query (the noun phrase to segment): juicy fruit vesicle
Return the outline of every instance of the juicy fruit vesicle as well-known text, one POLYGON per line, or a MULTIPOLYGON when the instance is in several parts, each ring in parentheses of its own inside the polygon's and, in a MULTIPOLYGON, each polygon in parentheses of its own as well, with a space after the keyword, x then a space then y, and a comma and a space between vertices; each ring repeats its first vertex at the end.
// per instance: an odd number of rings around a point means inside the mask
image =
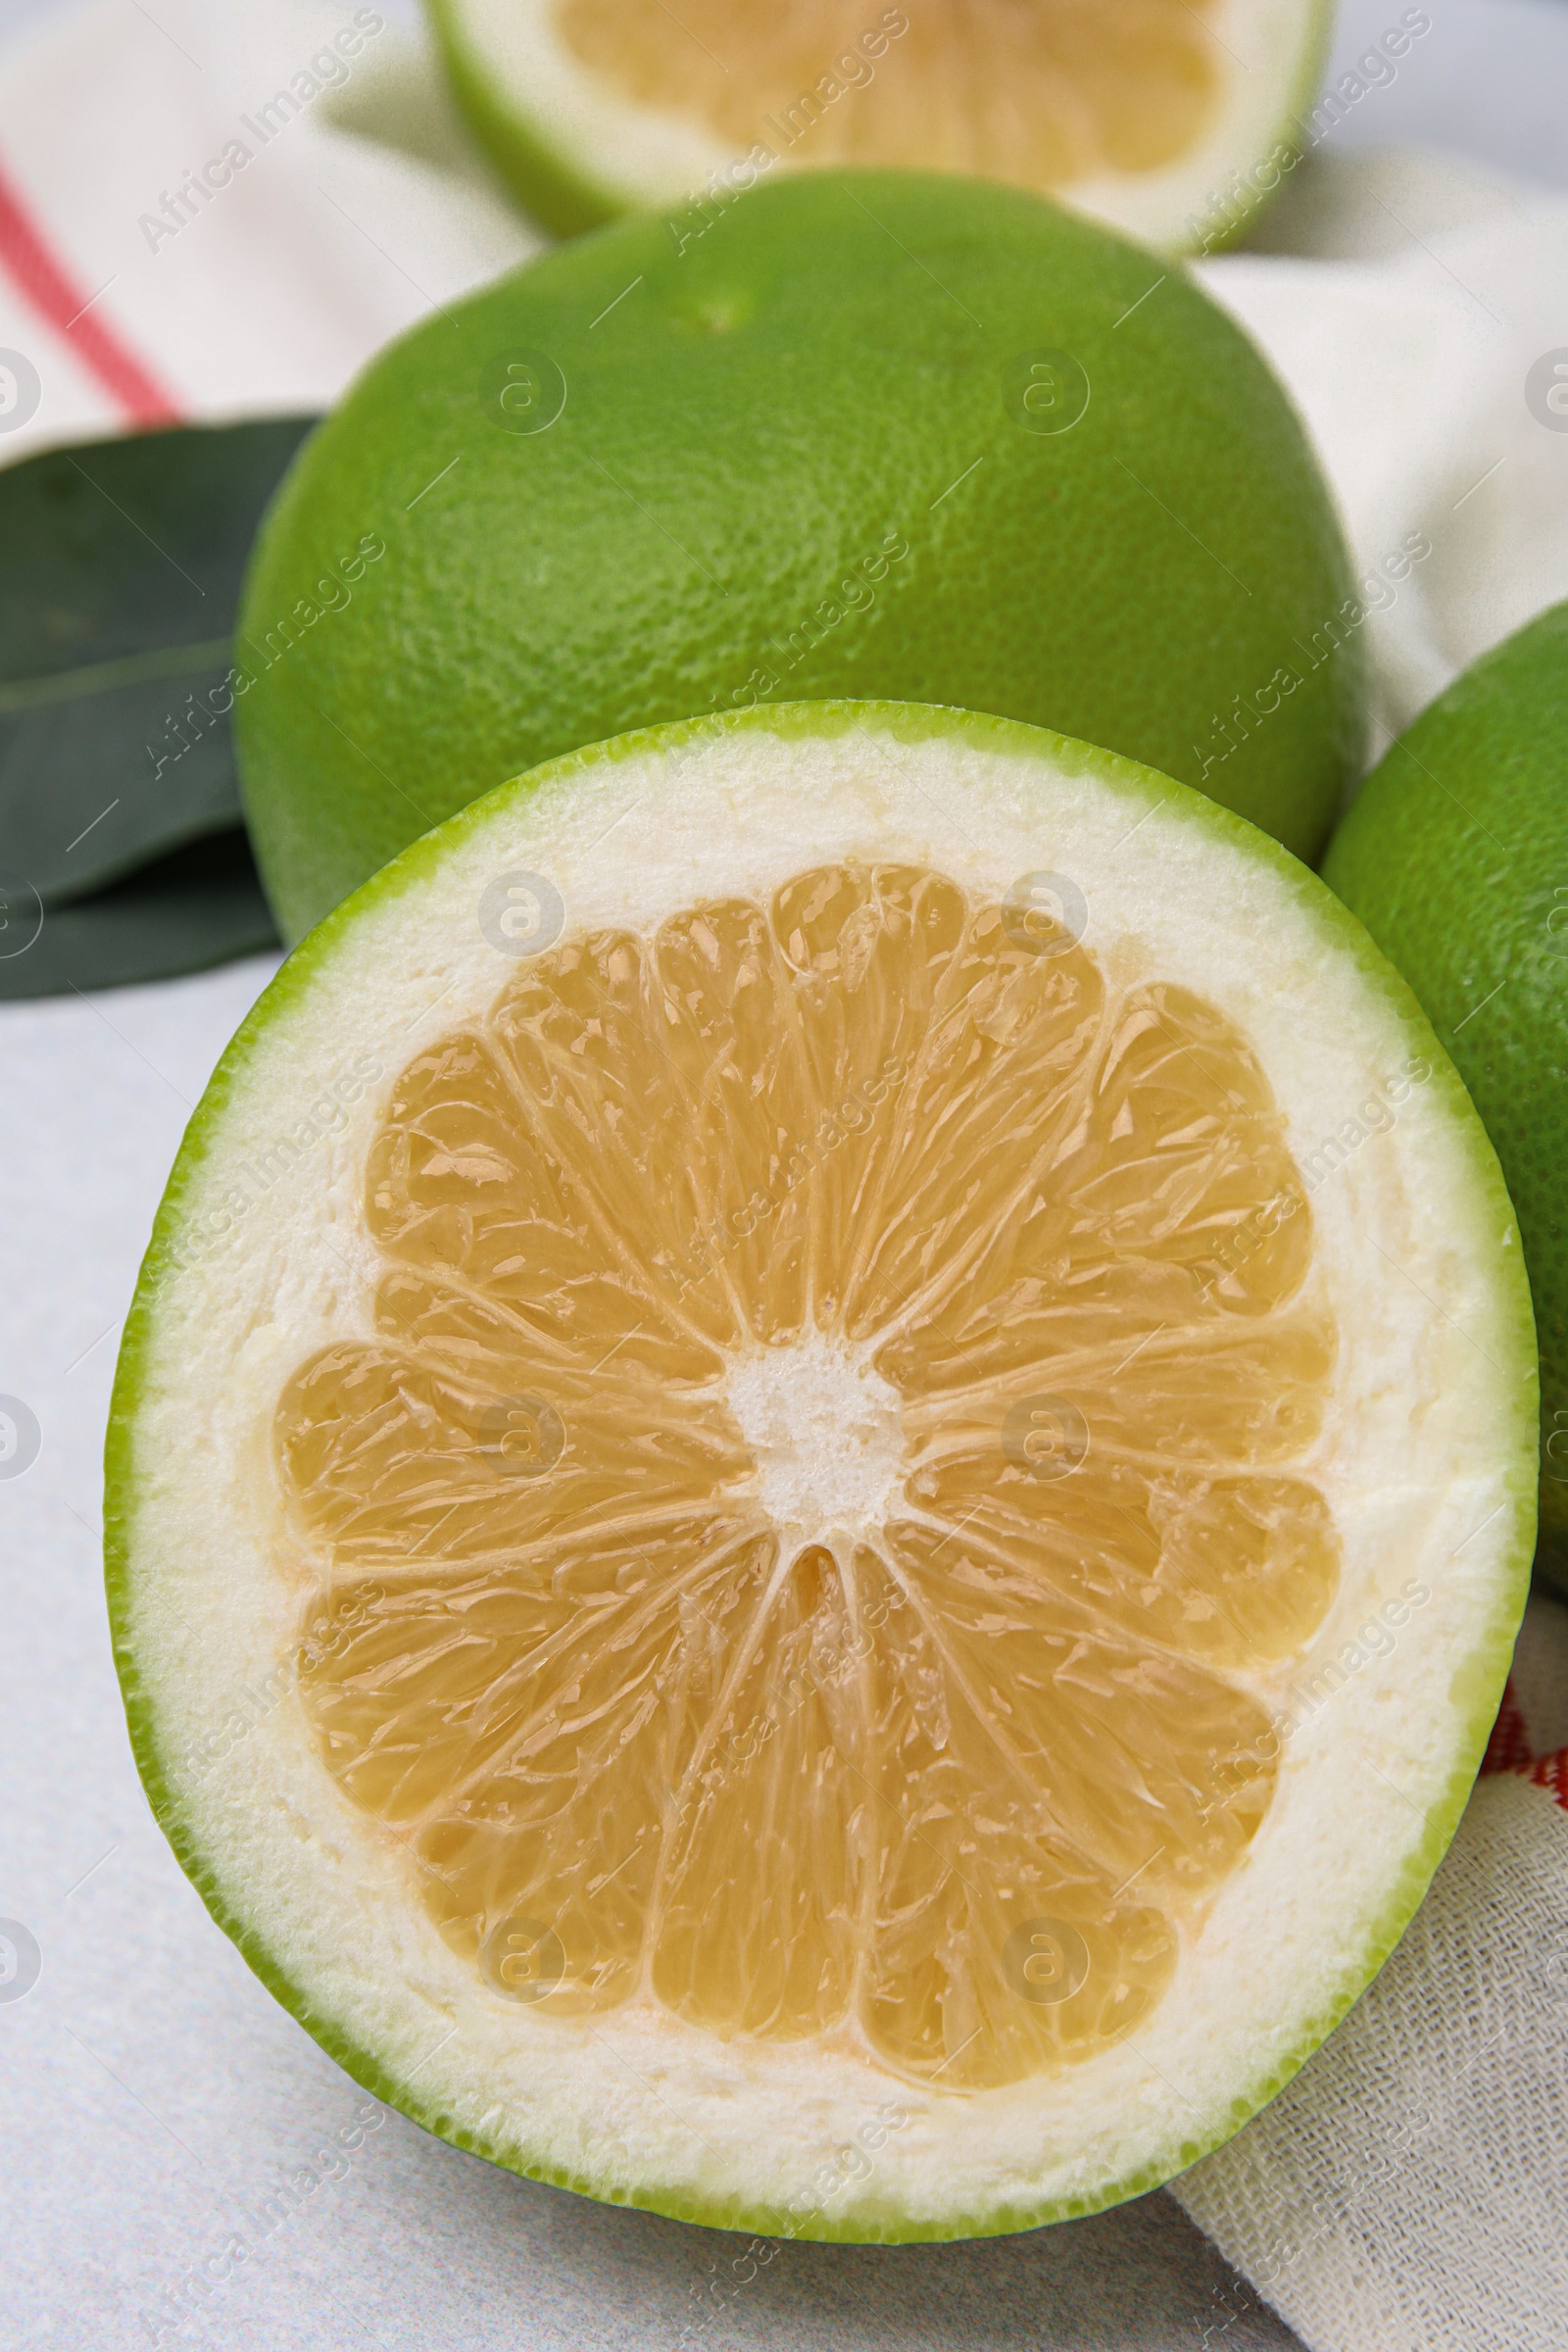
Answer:
POLYGON ((977 2091, 1088 2058, 1137 2028, 1169 1984, 1183 1939, 1246 1853, 1272 1801, 1276 1741, 1250 1681, 1310 1639, 1337 1592, 1340 1547, 1329 1507, 1302 1465, 1324 1414, 1337 1335, 1313 1294, 1313 1221, 1269 1086, 1243 1034, 1188 989, 1116 982, 1061 916, 1028 900, 980 903, 936 870, 841 862, 799 873, 769 899, 702 902, 657 927, 574 938, 528 962, 489 1012, 422 1051, 398 1077, 366 1169, 363 1215, 381 1260, 374 1338, 334 1343, 300 1364, 277 1401, 276 1461, 308 1579, 299 1686, 325 1763, 355 1806, 396 1841, 429 1915, 485 1984, 548 2017, 586 2019, 646 1999, 718 2037, 845 2037, 905 2078, 977 2091))

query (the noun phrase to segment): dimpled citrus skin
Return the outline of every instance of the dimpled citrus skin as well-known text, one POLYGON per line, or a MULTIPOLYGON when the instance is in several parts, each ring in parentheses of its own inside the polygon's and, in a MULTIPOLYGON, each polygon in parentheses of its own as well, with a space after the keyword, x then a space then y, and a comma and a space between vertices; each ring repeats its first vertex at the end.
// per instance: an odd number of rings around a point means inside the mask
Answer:
POLYGON ((1544 612, 1481 660, 1420 716, 1375 770, 1334 838, 1323 873, 1411 985, 1462 1077, 1496 1151, 1519 1219, 1535 1303, 1542 1371, 1543 1465, 1539 1568, 1568 1592, 1568 602, 1544 612))
POLYGON ((266 883, 286 934, 295 938, 420 832, 530 764, 639 725, 769 700, 894 697, 968 707, 1085 736, 1198 785, 1235 696, 1264 693, 1279 670, 1304 674, 1212 774, 1227 803, 1309 860, 1320 850, 1360 742, 1362 693, 1357 643, 1311 668, 1299 650, 1349 592, 1347 561, 1326 489, 1286 396, 1241 332, 1182 275, 1128 242, 1018 190, 922 173, 809 174, 762 185, 715 214, 632 219, 556 251, 421 325, 375 360, 290 471, 259 543, 240 618, 238 727, 246 803, 266 883), (545 430, 510 430, 497 388, 520 352, 524 424, 564 401, 545 430))

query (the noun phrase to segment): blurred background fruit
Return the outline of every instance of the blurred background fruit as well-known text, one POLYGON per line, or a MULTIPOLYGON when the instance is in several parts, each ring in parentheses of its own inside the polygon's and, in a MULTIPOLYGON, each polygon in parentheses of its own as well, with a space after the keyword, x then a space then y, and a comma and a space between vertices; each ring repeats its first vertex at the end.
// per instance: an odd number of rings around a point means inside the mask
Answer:
POLYGON ((1297 118, 1313 96, 1333 29, 1330 0, 955 0, 911 11, 867 0, 828 0, 785 8, 685 0, 678 18, 659 0, 429 0, 453 82, 478 135, 525 207, 563 233, 707 188, 719 201, 772 170, 912 165, 981 174, 1058 196, 1088 214, 1177 251, 1208 244, 1215 209, 1248 191, 1225 223, 1229 238, 1278 182, 1280 166, 1301 141, 1297 118))

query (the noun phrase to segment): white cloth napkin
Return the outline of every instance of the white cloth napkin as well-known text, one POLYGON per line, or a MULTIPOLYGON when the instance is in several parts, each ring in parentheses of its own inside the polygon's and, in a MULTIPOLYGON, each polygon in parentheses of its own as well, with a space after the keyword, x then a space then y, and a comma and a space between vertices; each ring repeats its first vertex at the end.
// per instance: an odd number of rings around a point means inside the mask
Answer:
POLYGON ((151 12, 128 0, 97 0, 24 39, 0 61, 0 343, 31 361, 39 385, 36 410, 20 425, 0 409, 0 462, 163 417, 214 420, 323 410, 386 339, 538 248, 542 238, 514 211, 472 150, 422 39, 397 24, 394 0, 375 8, 319 0, 159 0, 151 12))
MULTIPOLYGON (((387 337, 540 245, 479 162, 402 6, 353 7, 334 0, 98 0, 0 59, 0 459, 177 416, 208 420, 324 408, 387 337)), ((1176 2194, 1264 2299, 1318 2352, 1555 2352, 1568 2340, 1566 2057, 1568 2045, 1568 1753, 1529 1779, 1529 1762, 1568 1742, 1568 1611, 1533 1604, 1493 1761, 1416 1926, 1349 2019, 1263 2116, 1179 2182, 1176 2194)), ((1551 396, 1568 378, 1568 198, 1414 153, 1320 154, 1298 169, 1255 252, 1201 264, 1202 281, 1261 344, 1294 393, 1336 491, 1362 585, 1357 606, 1374 664, 1374 751, 1461 667, 1568 587, 1568 395, 1551 396), (1401 572, 1387 561, 1417 542, 1429 550, 1401 572)), ((1204 2343, 1250 2336, 1246 2297, 1216 2307, 1204 2343)))
POLYGON ((1560 2352, 1568 2327, 1568 1610, 1540 1598, 1532 1601, 1486 1770, 1424 1904, 1391 1960, 1345 2022, 1278 2097, 1235 2138, 1173 2183, 1173 2194, 1253 2288, 1216 2313, 1202 2342, 1212 2345, 1258 2297, 1319 2352, 1560 2352))
POLYGON ((1413 151, 1322 152, 1304 166, 1264 226, 1270 241, 1293 251, 1230 255, 1200 266, 1200 278, 1263 348, 1297 400, 1337 494, 1360 583, 1374 672, 1372 756, 1471 661, 1544 608, 1568 596, 1568 196, 1413 151), (1433 550, 1396 583, 1388 567, 1411 534, 1433 550))

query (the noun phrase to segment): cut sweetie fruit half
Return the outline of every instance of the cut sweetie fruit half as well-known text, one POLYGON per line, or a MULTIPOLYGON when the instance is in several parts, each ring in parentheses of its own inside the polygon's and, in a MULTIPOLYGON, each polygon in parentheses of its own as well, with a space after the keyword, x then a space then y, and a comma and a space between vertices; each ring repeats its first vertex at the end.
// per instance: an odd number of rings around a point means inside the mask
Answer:
POLYGON ((700 197, 715 218, 735 191, 773 170, 913 166, 1007 181, 1053 197, 1155 244, 1186 251, 1228 240, 1295 160, 1333 24, 1328 0, 934 0, 913 11, 854 0, 795 0, 787 7, 689 0, 675 13, 659 0, 429 0, 457 92, 504 176, 548 227, 567 233, 630 210, 700 197))
POLYGON ((908 706, 800 706, 621 739, 502 788, 413 847, 298 950, 230 1048, 176 1166, 123 1350, 110 1453, 110 1583, 132 1732, 155 1806, 208 1902, 270 1984, 360 2079, 459 2142, 544 2178, 696 2218, 826 2235, 929 2237, 1025 2226, 1148 2187, 1225 2135, 1296 2067, 1393 1945, 1454 1824, 1503 1676, 1532 1542, 1532 1329, 1510 1208, 1476 1119, 1408 995, 1319 883, 1243 820, 1129 763, 1019 725, 908 706))

